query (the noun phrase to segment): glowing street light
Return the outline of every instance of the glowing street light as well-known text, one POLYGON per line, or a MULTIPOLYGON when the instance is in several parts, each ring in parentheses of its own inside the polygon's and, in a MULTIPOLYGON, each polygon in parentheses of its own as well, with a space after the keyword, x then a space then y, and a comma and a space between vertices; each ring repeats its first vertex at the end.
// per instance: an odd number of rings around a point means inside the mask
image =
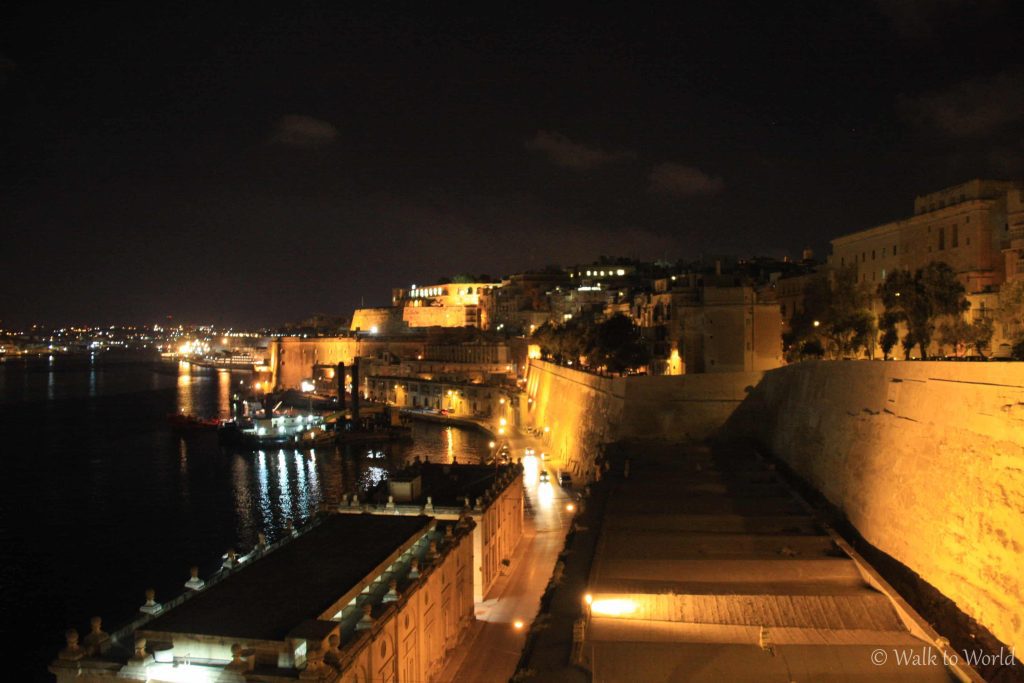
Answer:
POLYGON ((524 626, 524 622, 520 619, 516 619, 513 623, 514 628, 517 630, 521 630, 524 626))

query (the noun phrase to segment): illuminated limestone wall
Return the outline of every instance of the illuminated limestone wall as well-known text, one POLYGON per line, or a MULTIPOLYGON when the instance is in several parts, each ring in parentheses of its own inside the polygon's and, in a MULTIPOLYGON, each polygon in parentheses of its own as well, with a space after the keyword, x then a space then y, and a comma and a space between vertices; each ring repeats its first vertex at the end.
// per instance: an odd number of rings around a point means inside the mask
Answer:
POLYGON ((408 306, 401 308, 403 321, 409 328, 442 327, 480 327, 479 310, 477 306, 451 305, 445 306, 408 306))
POLYGON ((1024 647, 1024 363, 826 362, 803 363, 770 371, 734 416, 729 428, 749 432, 842 510, 867 541, 911 568, 1010 646, 1024 647))
POLYGON ((361 331, 365 333, 373 332, 383 334, 398 334, 408 331, 408 325, 403 322, 400 308, 394 307, 380 307, 378 308, 359 308, 354 311, 350 327, 350 331, 361 331))
POLYGON ((288 389, 298 388, 302 380, 311 377, 313 366, 318 364, 335 365, 340 362, 350 365, 356 357, 376 357, 385 352, 404 358, 414 358, 424 353, 424 341, 418 340, 375 338, 312 338, 284 337, 279 340, 271 340, 268 349, 270 358, 269 365, 274 369, 273 386, 288 389))
POLYGON ((556 467, 567 469, 580 477, 587 474, 600 444, 621 438, 678 441, 702 440, 714 434, 726 421, 762 377, 760 372, 743 372, 672 376, 637 376, 622 378, 605 378, 538 360, 531 360, 527 382, 528 406, 527 424, 551 430, 544 435, 546 451, 556 467))
POLYGON ((605 378, 538 360, 530 360, 527 378, 527 395, 528 424, 549 430, 544 436, 544 448, 554 468, 567 470, 580 477, 588 472, 600 444, 613 440, 615 427, 621 419, 625 380, 621 378, 605 378))

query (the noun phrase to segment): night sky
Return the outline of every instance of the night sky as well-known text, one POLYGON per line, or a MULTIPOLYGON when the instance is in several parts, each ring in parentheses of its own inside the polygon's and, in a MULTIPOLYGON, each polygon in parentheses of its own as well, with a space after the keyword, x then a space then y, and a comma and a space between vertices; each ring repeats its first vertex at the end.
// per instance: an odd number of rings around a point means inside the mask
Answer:
POLYGON ((148 322, 166 319, 239 325, 274 324, 318 313, 349 315, 353 306, 387 303, 391 288, 467 271, 495 275, 613 255, 673 260, 713 253, 795 255, 807 245, 822 255, 831 237, 910 214, 914 196, 974 177, 1024 178, 1024 72, 1021 31, 1008 2, 880 1, 872 2, 756 3, 680 3, 675 13, 514 7, 510 14, 442 15, 436 2, 414 9, 381 9, 377 3, 282 3, 268 12, 245 3, 79 3, 74 9, 43 3, 6 3, 0 15, 0 141, 0 318, 5 324, 148 322))

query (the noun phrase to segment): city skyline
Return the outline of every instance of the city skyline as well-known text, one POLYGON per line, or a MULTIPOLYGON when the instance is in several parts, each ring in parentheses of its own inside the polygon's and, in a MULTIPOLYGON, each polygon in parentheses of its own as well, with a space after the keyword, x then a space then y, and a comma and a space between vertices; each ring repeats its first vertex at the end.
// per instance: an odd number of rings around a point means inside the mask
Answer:
POLYGON ((212 8, 180 12, 119 5, 50 18, 31 6, 9 10, 0 85, 11 103, 4 137, 5 277, 2 317, 23 323, 77 320, 104 322, 179 319, 254 326, 385 302, 398 272, 411 283, 472 268, 495 275, 617 254, 643 259, 694 259, 706 253, 797 255, 806 246, 823 256, 830 238, 909 214, 912 197, 974 177, 1020 178, 1023 71, 1011 52, 1019 37, 1006 3, 863 3, 791 13, 729 4, 671 15, 595 11, 585 17, 536 15, 449 17, 373 9, 352 12, 312 6, 288 15, 212 8))

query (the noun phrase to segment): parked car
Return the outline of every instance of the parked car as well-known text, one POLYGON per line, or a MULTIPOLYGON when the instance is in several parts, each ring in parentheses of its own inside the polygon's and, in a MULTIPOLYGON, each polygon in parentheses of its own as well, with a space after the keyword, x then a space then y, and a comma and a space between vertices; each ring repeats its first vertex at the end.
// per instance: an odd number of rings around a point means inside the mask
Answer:
POLYGON ((558 478, 558 483, 564 488, 572 488, 572 478, 570 473, 564 471, 559 473, 558 478))

